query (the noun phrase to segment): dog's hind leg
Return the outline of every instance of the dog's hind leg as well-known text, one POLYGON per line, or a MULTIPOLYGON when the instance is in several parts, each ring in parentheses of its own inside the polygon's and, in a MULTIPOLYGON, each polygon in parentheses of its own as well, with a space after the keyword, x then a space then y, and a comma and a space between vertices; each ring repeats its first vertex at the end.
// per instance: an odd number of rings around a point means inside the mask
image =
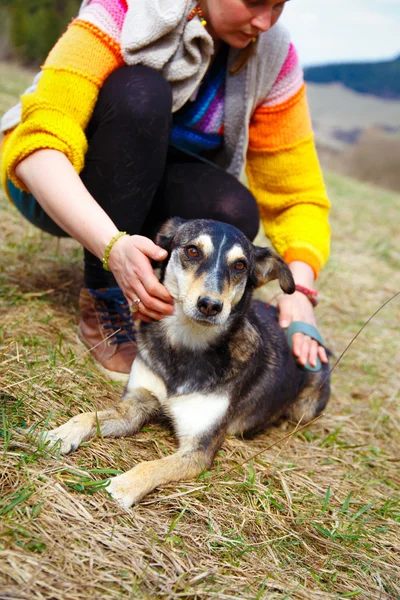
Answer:
POLYGON ((321 371, 309 374, 309 381, 305 388, 300 392, 295 401, 285 412, 285 417, 296 423, 305 424, 318 416, 324 409, 329 399, 330 391, 330 375, 328 366, 324 365, 321 371))
POLYGON ((137 503, 150 492, 156 488, 169 483, 193 479, 206 469, 210 467, 218 450, 222 443, 225 436, 225 430, 220 430, 216 436, 211 439, 208 436, 180 446, 179 451, 172 455, 157 460, 140 463, 128 472, 112 478, 106 490, 122 507, 127 508, 137 503))
POLYGON ((60 453, 66 454, 76 449, 81 443, 90 439, 97 435, 107 437, 120 437, 134 434, 160 410, 160 406, 157 397, 146 389, 139 388, 131 391, 126 391, 118 405, 114 408, 97 412, 83 413, 72 418, 66 423, 55 429, 44 434, 44 441, 50 441, 52 446, 60 441, 60 453))

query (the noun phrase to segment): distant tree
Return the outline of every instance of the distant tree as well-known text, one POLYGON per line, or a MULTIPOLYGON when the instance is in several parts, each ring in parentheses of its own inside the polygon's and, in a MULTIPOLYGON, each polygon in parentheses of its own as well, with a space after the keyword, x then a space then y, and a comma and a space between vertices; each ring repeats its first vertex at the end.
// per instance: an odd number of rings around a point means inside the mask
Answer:
POLYGON ((25 63, 30 64, 41 63, 44 59, 73 16, 77 14, 81 0, 0 0, 0 9, 7 12, 9 24, 8 36, 13 54, 25 63))

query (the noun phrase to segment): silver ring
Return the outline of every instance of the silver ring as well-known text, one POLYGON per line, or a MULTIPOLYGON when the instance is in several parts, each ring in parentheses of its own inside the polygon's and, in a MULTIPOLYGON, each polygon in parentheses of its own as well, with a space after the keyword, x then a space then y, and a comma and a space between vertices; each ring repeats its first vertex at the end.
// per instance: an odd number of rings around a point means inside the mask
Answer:
POLYGON ((138 298, 131 304, 130 309, 132 313, 137 313, 139 310, 139 305, 141 302, 142 301, 138 298))

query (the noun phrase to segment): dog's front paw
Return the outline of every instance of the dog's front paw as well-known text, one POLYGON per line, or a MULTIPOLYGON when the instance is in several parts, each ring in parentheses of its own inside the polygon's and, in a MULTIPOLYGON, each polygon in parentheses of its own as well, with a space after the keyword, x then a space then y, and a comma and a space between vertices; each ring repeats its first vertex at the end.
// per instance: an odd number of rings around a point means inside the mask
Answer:
POLYGON ((54 446, 60 441, 60 454, 67 454, 77 449, 82 442, 89 438, 92 426, 92 418, 90 414, 82 414, 74 417, 64 424, 53 430, 44 433, 43 438, 44 442, 50 442, 50 447, 54 446))
POLYGON ((61 454, 68 454, 73 451, 76 450, 81 442, 75 431, 74 431, 69 427, 69 423, 67 423, 53 430, 44 433, 42 438, 44 442, 49 442, 49 448, 53 447, 60 442, 59 450, 61 454))
POLYGON ((130 471, 117 476, 110 479, 110 482, 105 489, 110 495, 122 508, 128 508, 140 501, 146 493, 146 491, 140 489, 140 484, 135 479, 130 471))

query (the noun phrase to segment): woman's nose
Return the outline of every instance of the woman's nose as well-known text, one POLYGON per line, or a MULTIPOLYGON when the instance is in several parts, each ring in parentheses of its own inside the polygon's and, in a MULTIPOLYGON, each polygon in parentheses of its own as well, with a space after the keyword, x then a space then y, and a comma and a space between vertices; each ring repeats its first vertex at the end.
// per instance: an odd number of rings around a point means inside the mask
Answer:
POLYGON ((252 19, 251 24, 254 27, 263 32, 267 31, 271 28, 272 24, 272 11, 270 7, 265 7, 259 14, 252 19))

